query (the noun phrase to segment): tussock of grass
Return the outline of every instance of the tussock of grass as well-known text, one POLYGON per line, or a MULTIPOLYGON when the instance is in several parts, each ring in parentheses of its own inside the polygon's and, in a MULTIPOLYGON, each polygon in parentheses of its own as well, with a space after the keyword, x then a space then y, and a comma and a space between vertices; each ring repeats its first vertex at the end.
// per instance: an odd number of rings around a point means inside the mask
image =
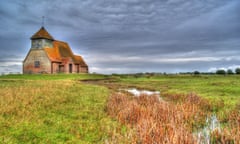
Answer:
POLYGON ((1 81, 0 86, 0 143, 99 143, 103 143, 106 139, 112 135, 112 131, 118 128, 117 123, 111 120, 104 111, 105 104, 109 93, 107 89, 99 86, 85 85, 78 82, 67 80, 56 81, 42 80, 29 81, 23 80, 10 80, 6 81, 1 81))

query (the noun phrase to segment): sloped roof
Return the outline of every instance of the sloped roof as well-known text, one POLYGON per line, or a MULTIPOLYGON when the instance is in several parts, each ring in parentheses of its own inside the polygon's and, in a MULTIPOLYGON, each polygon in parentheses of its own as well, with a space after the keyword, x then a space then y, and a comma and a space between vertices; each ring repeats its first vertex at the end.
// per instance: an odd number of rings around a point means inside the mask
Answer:
POLYGON ((39 39, 43 38, 51 40, 55 40, 54 39, 47 31, 44 27, 41 27, 40 30, 35 33, 31 38, 32 39, 39 39))
POLYGON ((61 62, 62 60, 57 48, 44 48, 44 49, 48 55, 49 59, 52 61, 57 62, 61 62))
POLYGON ((71 49, 67 43, 65 42, 55 40, 54 42, 53 40, 53 48, 45 48, 45 50, 47 53, 51 61, 60 62, 67 60, 65 59, 67 58, 71 58, 75 64, 80 64, 82 66, 87 66, 87 65, 81 56, 77 55, 74 55, 71 49))
POLYGON ((75 63, 80 64, 82 66, 87 66, 87 65, 81 56, 77 55, 74 55, 75 59, 75 63))

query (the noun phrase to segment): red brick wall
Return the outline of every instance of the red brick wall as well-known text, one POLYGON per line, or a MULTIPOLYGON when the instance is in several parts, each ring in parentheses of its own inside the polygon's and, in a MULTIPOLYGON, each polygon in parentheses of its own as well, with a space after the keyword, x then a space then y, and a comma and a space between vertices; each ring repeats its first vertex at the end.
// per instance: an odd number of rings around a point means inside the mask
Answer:
POLYGON ((88 67, 85 67, 81 66, 80 69, 80 73, 88 73, 88 67))

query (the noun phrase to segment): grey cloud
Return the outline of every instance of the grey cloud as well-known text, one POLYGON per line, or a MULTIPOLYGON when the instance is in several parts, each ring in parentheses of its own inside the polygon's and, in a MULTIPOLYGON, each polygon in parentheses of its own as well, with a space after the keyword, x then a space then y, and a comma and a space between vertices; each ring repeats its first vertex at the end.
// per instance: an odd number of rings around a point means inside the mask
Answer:
MULTIPOLYGON (((8 0, 10 1, 0 2, 0 19, 4 21, 0 26, 0 41, 1 45, 0 52, 0 56, 10 53, 17 55, 25 56, 30 46, 30 42, 29 37, 38 30, 41 25, 41 17, 45 15, 45 26, 54 38, 68 42, 75 52, 83 55, 90 67, 99 72, 124 72, 139 72, 147 70, 152 71, 188 71, 199 68, 199 70, 206 71, 212 67, 225 67, 239 63, 239 60, 235 58, 240 54, 239 50, 240 44, 240 2, 237 0, 205 0, 201 1, 191 0, 122 0, 115 1, 109 0, 81 0, 83 1, 74 0, 70 2, 63 0, 50 1, 44 0, 40 1, 34 0, 30 1, 24 0, 20 1, 14 0, 8 0), (97 58, 109 58, 110 56, 124 59, 118 61, 109 59, 105 61, 97 58), (191 60, 187 62, 178 62, 176 61, 183 58, 191 60), (199 60, 197 59, 213 57, 210 61, 199 60), (165 59, 173 59, 171 63, 166 63, 165 59), (144 66, 144 70, 140 67, 144 66)), ((5 63, 9 60, 3 57, 0 61, 0 63, 5 63)))

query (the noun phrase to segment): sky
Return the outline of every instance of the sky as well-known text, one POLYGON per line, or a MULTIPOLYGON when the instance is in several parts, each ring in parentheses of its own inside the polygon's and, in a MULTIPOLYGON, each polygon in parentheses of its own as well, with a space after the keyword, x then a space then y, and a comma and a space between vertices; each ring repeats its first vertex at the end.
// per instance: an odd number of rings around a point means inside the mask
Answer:
POLYGON ((30 37, 42 27, 42 16, 44 16, 44 26, 47 30, 55 39, 67 42, 70 46, 75 54, 82 55, 89 67, 91 73, 95 72, 108 74, 115 73, 161 72, 173 73, 198 71, 205 72, 214 71, 218 69, 234 69, 240 66, 240 0, 56 0, 52 1, 48 0, 0 0, 0 73, 18 72, 22 72, 22 62, 30 48, 31 44, 30 37))

